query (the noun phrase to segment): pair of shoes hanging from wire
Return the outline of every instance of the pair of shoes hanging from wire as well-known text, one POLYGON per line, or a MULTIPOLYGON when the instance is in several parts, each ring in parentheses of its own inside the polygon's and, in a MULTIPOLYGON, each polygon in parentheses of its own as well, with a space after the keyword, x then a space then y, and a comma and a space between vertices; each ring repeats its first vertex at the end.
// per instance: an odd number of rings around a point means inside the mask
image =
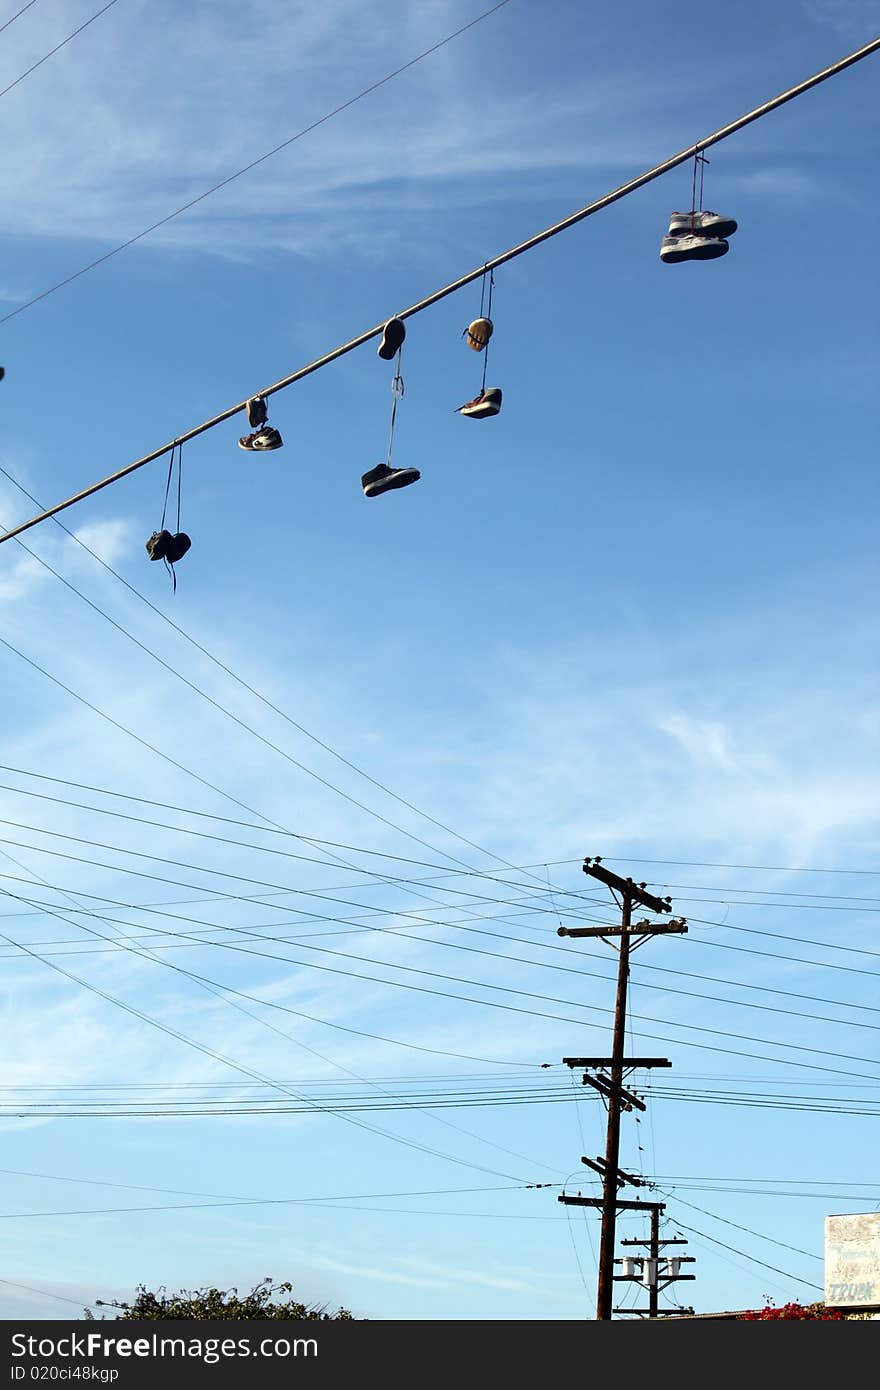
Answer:
POLYGON ((173 566, 189 551, 192 543, 190 537, 180 529, 182 478, 182 447, 179 443, 172 446, 160 528, 152 534, 146 543, 146 550, 151 561, 163 560, 172 578, 174 591, 176 591, 176 574, 173 566), (165 527, 168 501, 175 461, 175 452, 178 472, 177 501, 177 531, 173 533, 165 527))
POLYGON ((273 450, 282 447, 283 441, 279 431, 268 424, 268 407, 265 397, 259 396, 248 400, 246 407, 248 421, 253 431, 239 439, 239 448, 251 451, 273 450))
POLYGON ((487 275, 483 276, 481 294, 480 317, 472 321, 463 333, 468 347, 477 352, 484 352, 484 357, 481 390, 476 397, 457 408, 457 412, 465 418, 484 419, 497 415, 501 410, 502 394, 500 387, 486 387, 488 363, 488 346, 494 331, 494 325, 491 317, 494 274, 488 272, 488 301, 486 305, 487 275), (487 313, 483 317, 484 307, 487 313))
MULTIPOLYGON (((421 475, 418 469, 393 467, 392 459, 398 402, 403 397, 405 388, 401 370, 402 347, 407 334, 404 320, 395 316, 388 320, 384 325, 377 353, 382 360, 397 362, 392 385, 392 403, 389 442, 387 459, 361 476, 361 483, 365 496, 372 497, 406 487, 419 480, 421 475)), ((502 393, 500 388, 486 386, 489 341, 494 331, 491 310, 494 276, 489 272, 484 275, 481 294, 480 316, 471 322, 463 334, 469 347, 475 351, 485 353, 481 390, 474 399, 457 408, 457 413, 467 418, 483 419, 499 414, 501 407, 502 393)))
POLYGON ((712 260, 727 254, 729 247, 729 238, 736 232, 738 225, 735 219, 702 208, 704 167, 709 161, 696 150, 694 156, 692 184, 691 211, 675 211, 671 214, 668 231, 661 244, 660 257, 664 263, 673 264, 689 260, 712 260), (697 195, 697 170, 699 164, 699 199, 697 195))
POLYGON ((400 319, 395 317, 386 322, 377 352, 383 360, 396 360, 395 373, 392 382, 392 401, 388 449, 386 461, 365 472, 360 479, 365 497, 371 498, 393 490, 404 488, 418 481, 421 476, 419 470, 410 467, 399 468, 393 466, 392 458, 398 403, 405 391, 401 369, 402 347, 406 334, 405 323, 400 319))

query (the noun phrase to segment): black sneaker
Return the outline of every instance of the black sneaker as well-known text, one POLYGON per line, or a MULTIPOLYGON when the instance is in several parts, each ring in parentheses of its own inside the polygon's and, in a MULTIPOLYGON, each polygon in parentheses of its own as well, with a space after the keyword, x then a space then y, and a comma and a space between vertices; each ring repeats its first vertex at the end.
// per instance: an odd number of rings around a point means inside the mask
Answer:
POLYGON ((380 464, 363 475, 361 480, 364 493, 367 497, 372 497, 394 489, 405 487, 419 480, 420 472, 414 468, 394 469, 385 464, 380 464))
POLYGON ((283 440, 278 430, 268 425, 264 426, 250 434, 239 439, 239 447, 248 450, 260 451, 277 449, 283 446, 283 440))
POLYGON ((191 547, 191 539, 184 533, 179 533, 168 537, 166 542, 164 558, 172 565, 178 562, 191 547))
POLYGON ((153 533, 146 543, 146 547, 150 560, 161 560, 167 558, 169 543, 173 541, 173 536, 165 529, 153 533))
POLYGON ((406 330, 404 322, 398 318, 392 318, 385 324, 381 340, 377 350, 379 357, 385 360, 393 360, 400 348, 405 338, 406 330))
POLYGON ((247 402, 247 414, 248 422, 253 430, 257 430, 262 426, 266 424, 268 417, 268 409, 265 397, 259 396, 252 399, 247 402))

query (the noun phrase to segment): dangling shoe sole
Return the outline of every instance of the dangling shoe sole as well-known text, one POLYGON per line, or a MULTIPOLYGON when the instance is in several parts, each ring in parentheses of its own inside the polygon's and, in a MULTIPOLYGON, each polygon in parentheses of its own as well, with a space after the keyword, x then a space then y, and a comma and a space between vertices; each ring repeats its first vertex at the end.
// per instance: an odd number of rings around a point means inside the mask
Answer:
POLYGON ((477 352, 482 351, 486 346, 494 330, 494 326, 491 320, 487 318, 480 318, 471 322, 465 332, 467 345, 477 352))
POLYGON ((265 426, 239 439, 239 447, 246 450, 261 451, 278 449, 283 446, 283 441, 278 430, 270 426, 265 426))
POLYGON ((415 468, 394 469, 384 464, 380 464, 373 469, 362 475, 361 482, 365 496, 370 497, 376 496, 388 491, 405 487, 414 483, 420 479, 420 472, 415 468))
POLYGON ((709 260, 718 258, 728 253, 729 245, 725 239, 719 237, 685 234, 677 236, 665 236, 661 244, 660 257, 664 263, 673 264, 691 260, 709 260))
POLYGON ((482 419, 497 415, 501 410, 502 393, 500 388, 488 388, 473 400, 458 408, 458 413, 469 418, 482 419))
POLYGON ((405 323, 400 318, 392 318, 385 324, 381 340, 377 350, 378 356, 384 360, 393 360, 403 343, 406 333, 405 323))

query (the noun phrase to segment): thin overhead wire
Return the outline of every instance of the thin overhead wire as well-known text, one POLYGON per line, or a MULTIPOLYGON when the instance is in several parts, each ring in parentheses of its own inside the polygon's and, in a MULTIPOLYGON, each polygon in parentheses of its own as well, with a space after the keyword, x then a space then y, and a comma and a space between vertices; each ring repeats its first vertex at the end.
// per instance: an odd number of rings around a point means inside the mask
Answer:
MULTIPOLYGON (((323 777, 249 724, 192 681, 158 653, 152 650, 123 625, 102 609, 46 561, 22 542, 18 541, 23 550, 89 607, 148 656, 218 711, 273 752, 284 758, 290 764, 348 802, 396 832, 459 865, 467 867, 462 861, 394 822, 323 777)), ((492 854, 473 844, 480 852, 492 854)))
MULTIPOLYGON (((91 608, 127 637, 141 650, 179 679, 189 688, 202 697, 212 706, 258 740, 272 751, 278 754, 298 769, 312 777, 327 788, 375 818, 385 825, 453 863, 466 868, 471 867, 448 851, 436 847, 426 840, 392 821, 364 803, 358 800, 295 758, 284 749, 267 738, 184 676, 173 666, 147 647, 127 629, 89 599, 49 564, 18 540, 17 543, 55 577, 91 608)), ((162 757, 168 759, 161 751, 141 738, 90 703, 84 700, 43 668, 32 662, 9 643, 4 643, 14 652, 69 693, 99 714, 162 757)), ((494 852, 484 850, 474 842, 458 834, 457 839, 465 841, 476 849, 509 868, 514 867, 494 852)), ((278 829, 283 829, 278 823, 247 807, 237 799, 221 791, 221 793, 236 804, 248 810, 250 814, 257 815, 268 824, 278 829)), ((348 867, 353 867, 333 851, 324 851, 324 855, 348 867)), ((428 901, 437 903, 438 899, 430 893, 416 893, 428 901)), ((221 790, 199 777, 199 781, 217 791, 221 790)), ((537 875, 530 875, 540 884, 543 893, 543 884, 537 875)), ((180 768, 184 766, 171 758, 171 763, 180 768)), ((442 825, 431 817, 425 817, 438 825, 442 825)), ((419 814, 426 815, 417 808, 412 807, 419 814)), ((188 769, 182 769, 193 775, 188 769)), ((375 779, 368 778, 372 783, 375 779)))
MULTIPOLYGON (((220 941, 212 944, 218 948, 338 975, 365 980, 436 997, 445 997, 487 1008, 578 1024, 582 1027, 597 1028, 601 1025, 537 1009, 532 1009, 495 1000, 465 996, 435 987, 359 973, 337 965, 322 964, 309 957, 303 960, 242 946, 233 942, 220 941)), ((609 1008, 538 993, 437 971, 340 951, 307 943, 292 943, 292 949, 355 962, 362 965, 390 968, 399 972, 496 992, 501 992, 537 1001, 569 1006, 595 1013, 609 1014, 614 1012, 609 1008)), ((678 1029, 761 1044, 773 1048, 827 1056, 827 1050, 692 1024, 677 1023, 678 1029)), ((738 1056, 758 1057, 762 1060, 771 1060, 780 1065, 804 1067, 837 1075, 840 1070, 811 1062, 795 1060, 785 1057, 773 1057, 689 1041, 678 1036, 676 1045, 738 1056)), ((838 1059, 876 1065, 876 1059, 835 1052, 838 1059)), ((639 1022, 659 1023, 668 1026, 669 1020, 646 1015, 637 1015, 639 1022)), ((653 1035, 639 1028, 640 1036, 667 1042, 671 1040, 663 1035, 653 1035)), ((32 906, 31 900, 6 889, 0 891, 32 906)), ((229 933, 250 938, 254 935, 240 928, 230 928, 229 933)), ((860 1079, 877 1080, 877 1075, 856 1073, 860 1079)), ((265 1000, 257 1000, 266 1007, 279 1007, 265 1000)), ((168 931, 168 935, 183 936, 187 934, 168 931)), ((62 920, 74 925, 59 913, 53 912, 62 920)), ((0 938, 19 946, 8 938, 0 934, 0 938)), ((262 945, 266 938, 255 937, 262 945)), ((22 947, 29 954, 36 954, 26 947, 22 947)), ((229 986, 218 985, 225 990, 229 986)))
MULTIPOLYGON (((0 1284, 6 1287, 17 1289, 56 1301, 62 1301, 76 1306, 81 1310, 85 1307, 91 1309, 91 1305, 80 1299, 74 1299, 58 1294, 52 1293, 46 1290, 42 1290, 6 1279, 0 1279, 0 1284)), ((32 4, 36 0, 31 0, 32 4)))
POLYGON ((0 35, 37 2, 37 0, 28 0, 28 3, 26 4, 0 26, 0 35))
MULTIPOLYGON (((824 1288, 801 1276, 771 1265, 729 1245, 713 1236, 689 1226, 676 1219, 676 1224, 682 1229, 709 1241, 713 1244, 740 1256, 753 1265, 772 1271, 805 1286, 824 1292, 824 1288)), ((706 1213, 710 1216, 714 1217, 714 1213, 706 1213)))
MULTIPOLYGON (((190 979, 200 988, 229 1007, 251 1019, 259 1025, 280 1036, 347 1076, 371 1087, 386 1098, 390 1095, 379 1083, 367 1080, 358 1073, 280 1028, 259 1014, 254 1013, 230 996, 230 992, 218 984, 195 975, 164 959, 149 948, 142 951, 124 939, 118 944, 136 956, 158 964, 190 979)), ((469 1130, 433 1112, 431 1107, 424 1110, 427 1118, 480 1143, 496 1149, 525 1163, 532 1163, 536 1161, 469 1130)), ((101 940, 108 939, 101 933, 81 922, 80 929, 101 940)), ((360 1108, 376 1109, 389 1108, 374 1105, 360 1108)), ((539 1167, 549 1166, 537 1161, 539 1167)))
MULTIPOLYGON (((43 676, 114 727, 169 764, 246 812, 278 830, 285 830, 286 828, 194 771, 141 736, 77 692, 1 636, 0 643, 43 676)), ((333 851, 328 851, 330 859, 349 868, 353 867, 333 851)), ((264 885, 277 888, 281 885, 264 885)), ((429 895, 422 895, 435 902, 429 895)))
MULTIPOLYGON (((278 715, 305 737, 389 797, 461 842, 510 868, 515 867, 493 852, 488 850, 423 810, 368 773, 308 729, 253 686, 161 610, 93 550, 78 536, 55 517, 55 524, 142 603, 216 666, 271 711, 278 715)), ((1 464, 0 473, 39 507, 41 503, 1 464)), ((526 866, 521 871, 526 873, 531 866, 526 866)))
MULTIPOLYGON (((418 940, 447 949, 462 950, 500 960, 510 961, 539 968, 556 970, 563 973, 578 975, 610 982, 613 978, 605 972, 599 973, 571 965, 542 960, 532 960, 502 952, 464 945, 456 941, 441 940, 431 937, 418 936, 399 928, 369 927, 365 929, 410 939, 418 940)), ((764 1005, 744 1000, 716 996, 659 984, 648 986, 661 992, 683 995, 690 998, 700 998, 733 1006, 796 1017, 802 1017, 815 1021, 850 1027, 859 1027, 877 1031, 880 1025, 844 1019, 837 1019, 813 1013, 783 1008, 778 1005, 764 1005)), ((227 870, 220 870, 155 855, 65 834, 15 822, 0 820, 0 824, 13 825, 53 837, 107 849, 160 863, 165 863, 221 877, 240 877, 227 870)), ((507 942, 511 942, 568 956, 566 948, 553 943, 526 940, 508 933, 491 932, 456 922, 441 923, 435 918, 427 918, 423 913, 411 913, 400 908, 374 909, 378 913, 409 917, 420 926, 424 924, 449 927, 507 942)), ((290 888, 290 892, 359 908, 367 908, 366 904, 346 898, 330 897, 328 893, 315 890, 290 888)), ((673 974, 689 978, 702 979, 701 975, 690 972, 660 967, 645 966, 659 973, 673 974)), ((875 1008, 845 1001, 826 1001, 842 1007, 853 1007, 864 1011, 879 1012, 875 1008)), ((767 987, 755 987, 772 994, 789 992, 773 990, 767 987)), ((122 925, 128 925, 117 919, 106 917, 102 919, 122 925)), ((724 983, 737 987, 739 982, 726 980, 724 983)), ((814 996, 798 995, 797 997, 813 1000, 814 996)), ((23 846, 42 852, 37 846, 23 846)), ((157 915, 173 917, 178 915, 160 913, 157 915)), ((245 881, 262 884, 262 880, 249 880, 245 881)), ((339 921, 338 917, 331 917, 324 920, 339 921)), ((11 842, 21 847, 21 842, 11 842)), ((774 933, 762 933, 769 936, 774 933)), ((0 844, 7 841, 0 839, 0 844)), ((121 872, 128 872, 122 867, 121 872)), ((345 922, 351 921, 346 917, 345 922)), ((47 883, 48 887, 55 888, 47 883)))
MULTIPOLYGON (((397 928, 367 925, 366 929, 386 935, 399 936, 405 939, 415 940, 447 949, 459 950, 497 960, 514 962, 532 967, 557 970, 562 973, 583 976, 613 983, 612 976, 570 965, 526 958, 495 950, 488 950, 434 937, 427 937, 397 928)), ((860 1027, 876 1031, 878 1025, 845 1019, 840 1019, 808 1012, 752 1003, 746 1000, 734 999, 661 985, 654 984, 649 986, 661 992, 670 993, 722 1003, 736 1007, 753 1008, 763 1012, 806 1018, 812 1022, 819 1022, 848 1027, 860 1027)), ((301 942, 307 942, 310 938, 299 935, 293 936, 272 934, 267 936, 263 933, 264 923, 249 926, 225 927, 209 923, 200 918, 192 918, 185 915, 154 910, 148 907, 137 909, 135 904, 119 904, 132 910, 142 910, 158 916, 203 926, 209 931, 217 931, 224 934, 243 934, 253 937, 262 943, 275 942, 296 946, 301 942), (254 935, 259 930, 260 936, 254 935)), ((528 940, 505 933, 498 933, 452 921, 442 924, 421 914, 408 913, 403 909, 371 909, 372 914, 387 914, 395 917, 408 916, 419 925, 441 925, 498 940, 515 943, 536 949, 568 954, 565 949, 554 944, 528 940)), ((880 1012, 872 1007, 841 1000, 829 1000, 805 994, 799 994, 792 996, 815 1002, 825 1002, 840 1007, 872 1012, 880 1012)), ((73 908, 77 915, 86 915, 107 923, 123 926, 131 926, 127 921, 106 913, 99 914, 89 909, 73 908)), ((676 975, 685 978, 713 980, 717 977, 706 977, 697 973, 658 967, 643 967, 659 973, 676 975)), ((792 992, 775 990, 768 987, 751 986, 739 981, 722 980, 718 982, 737 988, 758 989, 767 994, 792 994, 792 992)), ((159 929, 137 939, 147 940, 159 950, 169 949, 167 943, 155 944, 155 936, 170 934, 159 929)), ((188 935, 187 944, 203 947, 214 943, 207 941, 201 931, 188 935)), ((113 937, 103 937, 110 949, 117 949, 133 937, 125 937, 121 939, 113 937)), ((44 945, 50 948, 45 954, 71 954, 66 951, 58 951, 51 948, 64 944, 56 941, 30 943, 36 945, 44 945)), ((314 914, 316 919, 327 920, 337 923, 350 923, 352 918, 329 917, 325 914, 314 914)), ((293 889, 289 891, 322 898, 325 894, 303 889, 297 890, 293 889)), ((41 880, 52 891, 66 893, 65 889, 41 880)), ((346 933, 344 927, 340 932, 319 933, 311 935, 332 936, 346 933)), ((85 948, 75 954, 88 954, 96 948, 85 948)), ((142 856, 141 852, 131 851, 139 857, 156 858, 150 855, 142 856)), ((40 850, 34 846, 21 846, 20 842, 13 842, 22 847, 40 850)), ((331 901, 352 902, 344 899, 331 899, 331 901)), ((475 920, 487 920, 483 914, 475 920)), ((213 873, 218 871, 209 869, 203 871, 213 873)), ((49 907, 53 904, 45 903, 40 905, 49 907)), ((354 906, 366 906, 354 902, 354 906)), ((57 832, 40 832, 52 834, 57 832)))
MULTIPOLYGON (((880 877, 880 869, 848 868, 822 868, 803 866, 762 865, 711 861, 672 861, 646 860, 633 856, 613 856, 605 854, 602 858, 604 862, 671 864, 689 867, 699 867, 729 869, 733 870, 779 872, 799 874, 818 874, 861 875, 875 877, 880 877)), ((166 809, 176 810, 189 815, 198 816, 265 831, 265 827, 251 822, 233 820, 216 814, 175 805, 148 798, 140 797, 110 789, 54 776, 0 763, 0 771, 11 772, 39 780, 48 781, 82 790, 92 791, 105 796, 133 801, 166 809)), ((60 522, 55 522, 71 538, 76 540, 91 555, 138 596, 144 598, 144 602, 159 616, 166 620, 182 635, 186 636, 183 630, 145 598, 126 581, 108 566, 91 550, 80 541, 78 537, 60 522)), ((554 868, 583 864, 583 856, 550 861, 542 860, 527 864, 518 864, 511 866, 515 871, 522 872, 532 870, 554 868)), ((338 844, 332 841, 323 841, 310 837, 317 843, 324 843, 347 849, 358 848, 345 844, 338 844)), ((14 482, 17 487, 21 485, 0 465, 0 473, 14 482)), ((189 638, 204 655, 210 654, 193 639, 189 638)), ((387 787, 377 781, 376 785, 382 790, 393 796, 387 787)), ((320 744, 326 751, 335 752, 330 745, 320 744)), ((293 724, 300 732, 309 733, 301 725, 293 724)), ((234 676, 233 672, 221 664, 221 668, 228 674, 234 676)), ((354 764, 348 764, 354 771, 362 771, 354 764)), ((438 824, 441 829, 449 830, 449 827, 438 824)), ((290 834, 286 830, 272 833, 290 834)), ((555 892, 568 891, 556 887, 555 892)), ((285 717, 279 708, 274 711, 285 717)), ((419 810, 408 803, 404 803, 414 810, 419 810)), ((841 895, 821 895, 828 897, 836 897, 841 895)), ((818 896, 808 893, 804 896, 818 896)), ((257 694, 252 688, 250 693, 257 694)), ((475 844, 475 848, 482 848, 475 844)), ((396 858, 400 856, 388 856, 396 858)), ((31 494, 27 493, 34 500, 31 494)))
POLYGON ((500 0, 497 4, 361 91, 258 157, 130 238, 1 317, 0 325, 21 313, 98 267, 205 200, 365 98, 420 62, 438 51, 506 6, 511 0, 500 0))
MULTIPOLYGON (((15 80, 0 91, 0 98, 6 95, 69 43, 117 3, 117 0, 109 0, 104 6, 81 24, 70 34, 21 74, 15 80)), ((31 6, 27 5, 12 17, 5 27, 31 6)))
MULTIPOLYGON (((695 150, 705 150, 872 54, 880 48, 880 38, 876 38, 833 64, 725 125, 589 204, 494 258, 483 261, 479 266, 399 312, 398 317, 405 320, 423 311, 489 272, 516 258, 623 198, 693 157, 695 150)), ((244 399, 158 448, 0 535, 1 544, 88 497, 168 453, 173 446, 197 437, 246 409, 248 399, 258 395, 266 398, 284 389, 377 337, 384 331, 384 322, 378 324, 267 387, 249 393, 244 399)))
MULTIPOLYGON (((0 932, 0 938, 25 950, 28 954, 65 978, 152 1027, 241 1074, 263 1083, 301 1103, 305 1103, 315 1113, 333 1113, 349 1123, 406 1147, 461 1166, 507 1178, 511 1175, 444 1152, 384 1129, 362 1119, 317 1105, 288 1085, 274 1080, 197 1041, 179 1030, 76 975, 0 932)), ((52 914, 63 921, 67 920, 57 911, 52 914)), ((211 981, 211 985, 221 989, 228 988, 211 981)))
MULTIPOLYGON (((603 855, 603 863, 625 862, 632 864, 646 864, 676 867, 691 867, 808 874, 863 875, 880 878, 880 868, 874 869, 829 867, 790 866, 709 861, 645 859, 634 856, 603 855)), ((577 861, 554 861, 554 866, 569 862, 577 861)))

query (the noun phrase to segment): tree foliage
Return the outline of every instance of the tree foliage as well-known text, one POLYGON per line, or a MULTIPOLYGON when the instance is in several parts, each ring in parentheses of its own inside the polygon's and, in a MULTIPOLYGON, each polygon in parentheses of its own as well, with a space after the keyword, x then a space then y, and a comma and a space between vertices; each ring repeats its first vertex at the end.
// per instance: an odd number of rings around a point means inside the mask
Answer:
MULTIPOLYGON (((308 1305, 289 1297, 277 1301, 276 1295, 291 1295, 294 1287, 288 1282, 273 1283, 271 1277, 267 1277, 242 1297, 236 1288, 226 1290, 210 1287, 193 1290, 184 1289, 169 1294, 163 1285, 153 1292, 144 1285, 138 1285, 136 1297, 132 1303, 96 1301, 97 1307, 110 1307, 118 1311, 111 1315, 118 1320, 244 1320, 271 1319, 294 1320, 350 1320, 353 1314, 343 1308, 329 1313, 325 1308, 308 1305)), ((90 1320, 94 1316, 86 1309, 85 1317, 90 1320)))

